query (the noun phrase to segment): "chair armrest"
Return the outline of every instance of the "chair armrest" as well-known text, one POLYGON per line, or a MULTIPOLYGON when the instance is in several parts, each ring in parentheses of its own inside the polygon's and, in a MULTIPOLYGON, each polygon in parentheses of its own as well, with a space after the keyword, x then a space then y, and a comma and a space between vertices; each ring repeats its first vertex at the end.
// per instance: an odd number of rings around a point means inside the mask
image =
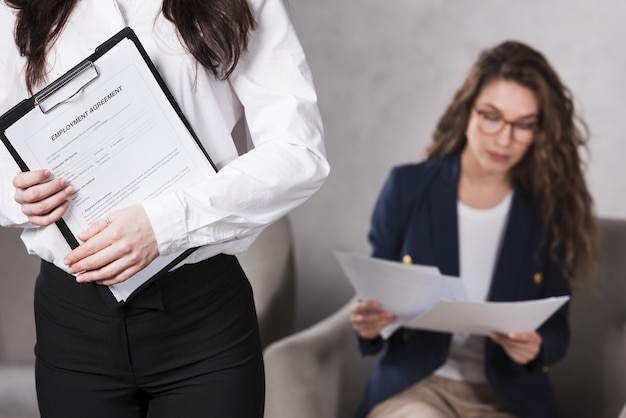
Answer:
POLYGON ((295 313, 295 278, 291 230, 287 218, 282 218, 264 229, 247 251, 236 255, 252 287, 263 347, 273 342, 292 333, 295 313))
POLYGON ((39 414, 35 389, 35 383, 34 366, 28 363, 20 364, 14 364, 0 363, 0 417, 8 417, 35 418, 40 416, 39 414))
POLYGON ((352 417, 362 398, 367 378, 374 359, 361 357, 358 350, 355 334, 350 325, 349 316, 354 300, 353 299, 332 315, 309 328, 270 345, 265 351, 266 379, 267 384, 266 407, 266 418, 298 417, 303 418, 335 418, 352 417))

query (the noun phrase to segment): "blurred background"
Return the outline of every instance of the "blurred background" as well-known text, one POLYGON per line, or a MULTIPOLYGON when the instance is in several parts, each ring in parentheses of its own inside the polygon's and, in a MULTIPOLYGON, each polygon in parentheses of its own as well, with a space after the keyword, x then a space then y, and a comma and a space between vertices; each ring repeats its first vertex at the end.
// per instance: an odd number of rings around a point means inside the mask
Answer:
MULTIPOLYGON (((522 40, 544 53, 576 97, 578 112, 587 122, 591 132, 586 175, 600 217, 626 220, 626 137, 624 125, 626 118, 626 2, 620 0, 436 0, 285 0, 313 71, 326 133, 326 146, 332 172, 323 188, 307 202, 289 215, 294 243, 296 275, 296 331, 305 328, 331 314, 352 297, 352 289, 334 257, 334 250, 370 253, 367 237, 371 211, 384 181, 393 166, 421 160, 437 120, 480 51, 508 39, 522 40)), ((5 256, 0 277, 9 290, 0 289, 0 417, 25 417, 25 407, 37 417, 32 368, 32 343, 34 336, 32 309, 32 288, 37 272, 37 258, 27 255, 16 230, 0 227, 0 256, 5 256), (21 411, 11 415, 14 407, 21 411)), ((566 388, 577 386, 588 409, 597 412, 600 403, 611 413, 623 404, 623 382, 617 376, 623 376, 620 359, 623 346, 623 311, 614 308, 619 290, 597 315, 577 317, 578 322, 602 337, 583 335, 579 339, 593 341, 591 352, 583 342, 572 353, 575 358, 596 359, 582 383, 573 380, 566 388), (589 381, 593 381, 594 397, 589 395, 589 381)), ((259 274, 255 295, 279 300, 274 311, 259 310, 265 324, 290 323, 280 301, 291 311, 291 282, 274 290, 274 282, 259 274)), ((287 251, 277 245, 258 240, 261 250, 249 255, 257 269, 273 271, 287 268, 287 251)), ((619 244, 608 249, 613 260, 621 260, 619 244)), ((617 231, 611 238, 617 243, 623 232, 617 231)), ((621 272, 622 266, 616 262, 614 269, 621 272)), ((577 397, 566 392, 566 400, 577 397)), ((581 373, 577 365, 571 373, 581 373)))
POLYGON ((331 164, 331 175, 320 192, 290 215, 295 242, 297 277, 297 329, 304 328, 336 310, 352 296, 353 291, 333 256, 335 249, 369 253, 367 235, 372 207, 389 170, 396 165, 420 160, 438 119, 480 51, 507 39, 521 40, 542 51, 574 94, 579 112, 588 123, 592 136, 589 147, 587 177, 599 217, 626 219, 626 138, 623 122, 626 117, 626 25, 626 3, 618 0, 524 0, 286 0, 314 76, 326 132, 328 158, 331 164))

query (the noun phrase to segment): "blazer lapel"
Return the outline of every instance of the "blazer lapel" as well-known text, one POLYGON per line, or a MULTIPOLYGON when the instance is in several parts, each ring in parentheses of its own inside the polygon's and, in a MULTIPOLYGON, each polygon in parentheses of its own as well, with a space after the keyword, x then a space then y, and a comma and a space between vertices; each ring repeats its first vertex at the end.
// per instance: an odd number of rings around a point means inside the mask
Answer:
POLYGON ((492 301, 508 301, 513 300, 514 285, 513 282, 517 276, 525 259, 527 260, 527 247, 532 227, 531 223, 532 219, 529 204, 518 190, 514 190, 512 203, 494 273, 488 299, 492 301))
POLYGON ((432 222, 432 240, 434 247, 435 262, 442 274, 453 276, 459 276, 460 271, 459 264, 458 223, 457 211, 458 181, 460 165, 458 156, 449 162, 441 171, 430 190, 430 211, 432 222))

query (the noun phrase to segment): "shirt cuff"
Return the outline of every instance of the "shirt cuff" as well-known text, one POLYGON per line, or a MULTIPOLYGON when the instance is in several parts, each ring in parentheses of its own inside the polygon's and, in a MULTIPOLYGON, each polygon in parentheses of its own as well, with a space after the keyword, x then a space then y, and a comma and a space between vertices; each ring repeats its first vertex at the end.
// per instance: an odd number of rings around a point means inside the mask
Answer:
POLYGON ((186 226, 185 207, 183 203, 178 199, 176 194, 156 198, 140 203, 145 211, 152 226, 157 243, 160 255, 167 255, 176 252, 185 250, 190 247, 186 226))

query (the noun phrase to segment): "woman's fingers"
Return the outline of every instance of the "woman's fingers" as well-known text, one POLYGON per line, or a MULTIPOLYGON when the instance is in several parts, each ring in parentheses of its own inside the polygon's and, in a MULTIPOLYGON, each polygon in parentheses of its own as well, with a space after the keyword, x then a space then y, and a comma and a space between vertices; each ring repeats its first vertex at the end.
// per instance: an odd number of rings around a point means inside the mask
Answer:
POLYGON ((512 360, 519 364, 526 364, 536 358, 540 352, 542 341, 541 336, 535 332, 516 332, 514 333, 505 334, 497 333, 492 333, 490 337, 493 341, 501 346, 512 360))
POLYGON ((377 338, 384 327, 394 322, 396 318, 394 314, 382 308, 378 302, 372 301, 361 301, 354 306, 351 313, 351 321, 353 328, 362 338, 369 339, 377 338))
POLYGON ((25 172, 21 172, 17 174, 13 179, 13 186, 18 189, 24 189, 28 188, 32 186, 43 182, 50 177, 51 174, 49 170, 45 169, 39 169, 25 172))
POLYGON ((95 282, 108 285, 122 282, 146 266, 158 256, 158 248, 151 224, 142 206, 135 205, 115 212, 106 218, 96 221, 83 233, 78 236, 84 243, 67 254, 64 260, 70 274, 77 274, 77 282, 95 282))
POLYGON ((19 173, 13 178, 13 184, 16 190, 14 196, 14 200, 20 204, 22 211, 28 218, 31 223, 42 226, 50 225, 60 219, 65 213, 69 205, 68 198, 73 194, 73 189, 64 178, 60 178, 47 181, 51 173, 45 169, 19 173))

